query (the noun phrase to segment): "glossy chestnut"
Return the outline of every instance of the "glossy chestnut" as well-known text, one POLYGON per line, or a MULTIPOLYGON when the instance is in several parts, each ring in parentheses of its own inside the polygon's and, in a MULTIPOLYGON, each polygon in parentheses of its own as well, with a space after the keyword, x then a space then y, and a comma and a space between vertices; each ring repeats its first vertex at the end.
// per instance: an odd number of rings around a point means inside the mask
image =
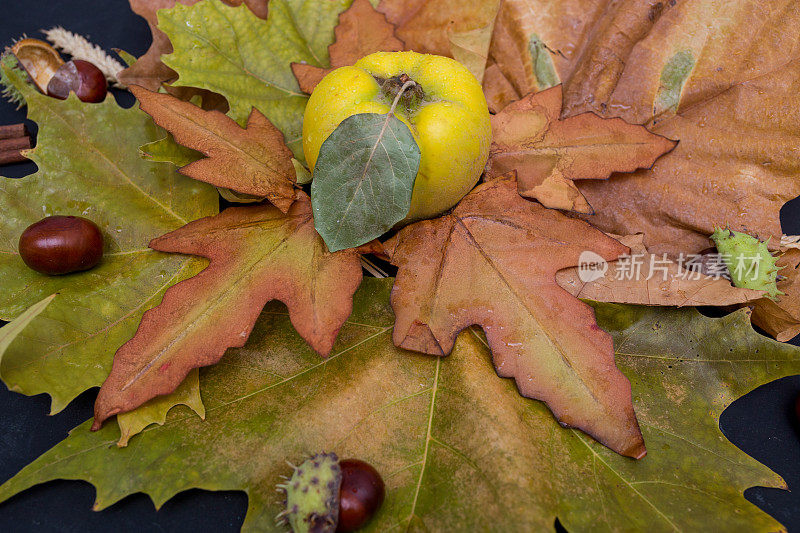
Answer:
POLYGON ((58 275, 87 270, 97 265, 102 257, 103 249, 103 239, 101 231, 94 223, 84 218, 72 216, 49 216, 29 226, 22 234, 19 241, 19 252, 22 259, 29 268, 48 275, 58 275))
POLYGON ((362 527, 371 519, 383 502, 385 495, 385 485, 379 473, 369 464, 363 461, 355 459, 348 459, 339 462, 341 470, 340 502, 338 523, 336 531, 342 533, 352 532, 362 527))
POLYGON ((64 100, 69 96, 70 92, 74 92, 81 101, 89 103, 95 103, 102 102, 107 96, 107 82, 104 74, 98 67, 89 62, 81 60, 73 60, 67 62, 58 69, 50 80, 47 86, 47 95, 64 100))

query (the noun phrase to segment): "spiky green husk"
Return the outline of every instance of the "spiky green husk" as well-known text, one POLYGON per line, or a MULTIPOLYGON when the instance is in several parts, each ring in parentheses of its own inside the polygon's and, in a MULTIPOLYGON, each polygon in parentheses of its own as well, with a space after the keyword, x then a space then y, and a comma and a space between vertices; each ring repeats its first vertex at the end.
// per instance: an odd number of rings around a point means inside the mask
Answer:
POLYGON ((12 71, 22 79, 27 79, 27 74, 19 68, 18 60, 9 51, 0 57, 0 86, 2 90, 0 93, 4 98, 13 104, 16 104, 18 109, 25 105, 25 98, 18 88, 11 80, 8 75, 7 70, 12 71))
POLYGON ((335 453, 326 453, 322 452, 311 457, 295 468, 292 476, 285 484, 279 485, 279 489, 286 492, 285 510, 277 517, 288 523, 294 533, 333 533, 336 529, 338 521, 339 497, 339 490, 341 483, 341 471, 338 458, 335 453))
POLYGON ((764 291, 767 297, 773 300, 778 300, 778 296, 784 294, 777 287, 777 273, 779 269, 776 264, 776 258, 770 253, 767 243, 747 234, 717 227, 711 237, 729 270, 733 284, 738 287, 764 291))

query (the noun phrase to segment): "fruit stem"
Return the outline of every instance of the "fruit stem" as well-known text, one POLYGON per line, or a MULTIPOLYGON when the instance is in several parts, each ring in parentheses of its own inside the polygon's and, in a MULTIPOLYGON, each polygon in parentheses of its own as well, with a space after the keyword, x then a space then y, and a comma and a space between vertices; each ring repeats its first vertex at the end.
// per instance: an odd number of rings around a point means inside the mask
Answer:
POLYGON ((400 99, 404 93, 408 88, 416 86, 416 82, 410 79, 407 79, 402 86, 395 97, 390 109, 388 115, 392 116, 398 104, 400 99))

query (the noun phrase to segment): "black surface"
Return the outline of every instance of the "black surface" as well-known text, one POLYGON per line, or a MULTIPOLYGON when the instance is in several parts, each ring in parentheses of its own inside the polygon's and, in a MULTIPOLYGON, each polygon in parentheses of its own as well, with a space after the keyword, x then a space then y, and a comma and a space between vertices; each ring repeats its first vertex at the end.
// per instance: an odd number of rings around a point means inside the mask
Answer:
MULTIPOLYGON (((149 497, 139 494, 128 497, 102 512, 93 512, 94 488, 86 482, 58 481, 34 487, 0 505, 0 531, 185 531, 237 531, 242 523, 248 502, 243 492, 212 492, 193 490, 178 495, 156 512, 149 497)), ((793 376, 762 386, 735 402, 722 414, 721 425, 724 434, 742 449, 780 474, 794 492, 760 488, 750 488, 744 496, 778 519, 792 531, 800 532, 800 430, 794 419, 792 402, 800 391, 800 376, 793 376)), ((87 36, 105 49, 121 48, 135 55, 143 53, 151 39, 146 24, 129 10, 127 0, 38 0, 2 0, 0 7, 0 47, 25 33, 31 37, 41 37, 38 30, 58 25, 87 36)), ((9 391, 0 383, 0 482, 6 480, 65 437, 69 430, 90 417, 96 389, 84 393, 59 414, 49 417, 49 396, 26 397, 9 391)), ((800 234, 800 202, 795 200, 783 208, 782 217, 785 234, 800 234)), ((17 111, 6 101, 0 104, 0 125, 21 122, 25 110, 17 111)), ((27 175, 35 170, 33 163, 3 167, 2 174, 15 177, 27 175)))

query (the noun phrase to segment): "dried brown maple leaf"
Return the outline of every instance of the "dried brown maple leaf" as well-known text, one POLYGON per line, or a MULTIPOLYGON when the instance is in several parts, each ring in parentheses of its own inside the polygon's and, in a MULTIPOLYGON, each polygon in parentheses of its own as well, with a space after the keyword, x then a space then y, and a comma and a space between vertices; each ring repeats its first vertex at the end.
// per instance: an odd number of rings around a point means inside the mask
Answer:
POLYGON ((191 369, 216 363, 229 347, 243 347, 265 303, 276 299, 286 303, 292 323, 301 337, 323 356, 329 353, 340 328, 352 311, 352 298, 362 279, 359 251, 352 249, 330 254, 314 228, 310 200, 302 193, 286 215, 269 204, 230 208, 218 215, 200 219, 150 242, 150 247, 158 251, 202 256, 210 260, 209 266, 198 275, 175 285, 166 292, 160 305, 146 312, 135 336, 117 351, 111 372, 101 388, 95 406, 95 430, 111 415, 132 410, 152 398, 172 392, 183 380, 191 369))
MULTIPOLYGON (((178 3, 186 5, 193 5, 200 0, 130 0, 131 9, 146 20, 152 34, 152 41, 151 45, 144 55, 139 58, 135 64, 121 72, 118 76, 121 82, 127 85, 138 85, 154 91, 158 90, 162 83, 168 83, 174 81, 178 76, 174 70, 166 66, 161 60, 162 55, 170 54, 173 50, 168 36, 158 29, 158 21, 157 12, 161 9, 168 9, 173 7, 178 3)), ((268 8, 268 0, 243 0, 253 13, 261 18, 266 19, 268 8)), ((222 0, 229 5, 236 6, 243 4, 242 0, 222 0)))
POLYGON ((507 107, 492 117, 493 141, 486 173, 490 179, 516 169, 521 195, 538 200, 547 207, 593 214, 592 209, 572 180, 607 179, 615 172, 630 172, 640 168, 651 167, 657 158, 673 149, 677 143, 647 131, 644 127, 630 124, 619 118, 608 120, 591 113, 585 113, 560 120, 562 99, 561 85, 529 95, 507 107))
POLYGON ((285 144, 283 135, 258 109, 252 108, 246 129, 241 128, 235 121, 218 111, 205 111, 191 103, 185 102, 167 94, 153 92, 132 85, 131 90, 140 102, 142 110, 151 115, 156 123, 171 133, 177 142, 186 147, 202 152, 206 157, 181 168, 180 172, 195 179, 242 193, 267 199, 284 212, 288 210, 296 195, 295 182, 295 169, 291 161, 292 153, 285 144))
POLYGON ((556 276, 558 284, 576 297, 603 302, 666 306, 721 306, 736 305, 760 300, 764 292, 735 287, 727 279, 707 275, 685 269, 679 264, 665 257, 648 253, 643 243, 644 236, 640 234, 615 238, 631 249, 630 255, 609 263, 606 272, 599 278, 586 282, 582 281, 577 267, 559 271, 556 276))
POLYGON ((387 21, 385 16, 374 9, 369 0, 354 0, 351 6, 339 16, 339 22, 335 29, 335 40, 328 48, 331 67, 326 69, 303 63, 292 63, 291 67, 301 89, 309 95, 327 73, 339 67, 353 64, 362 57, 378 51, 403 51, 403 43, 395 34, 395 27, 387 21))
POLYGON ((514 177, 502 177, 483 184, 470 193, 449 215, 405 227, 386 245, 389 256, 399 268, 392 294, 392 306, 397 316, 393 336, 396 346, 440 356, 450 353, 458 332, 475 323, 484 329, 499 376, 514 378, 522 395, 544 401, 563 425, 579 428, 620 454, 640 458, 646 451, 632 405, 630 383, 616 367, 611 337, 597 326, 592 309, 557 285, 554 278, 558 270, 576 265, 582 252, 591 250, 606 260, 614 260, 629 249, 587 224, 519 197, 514 177))

